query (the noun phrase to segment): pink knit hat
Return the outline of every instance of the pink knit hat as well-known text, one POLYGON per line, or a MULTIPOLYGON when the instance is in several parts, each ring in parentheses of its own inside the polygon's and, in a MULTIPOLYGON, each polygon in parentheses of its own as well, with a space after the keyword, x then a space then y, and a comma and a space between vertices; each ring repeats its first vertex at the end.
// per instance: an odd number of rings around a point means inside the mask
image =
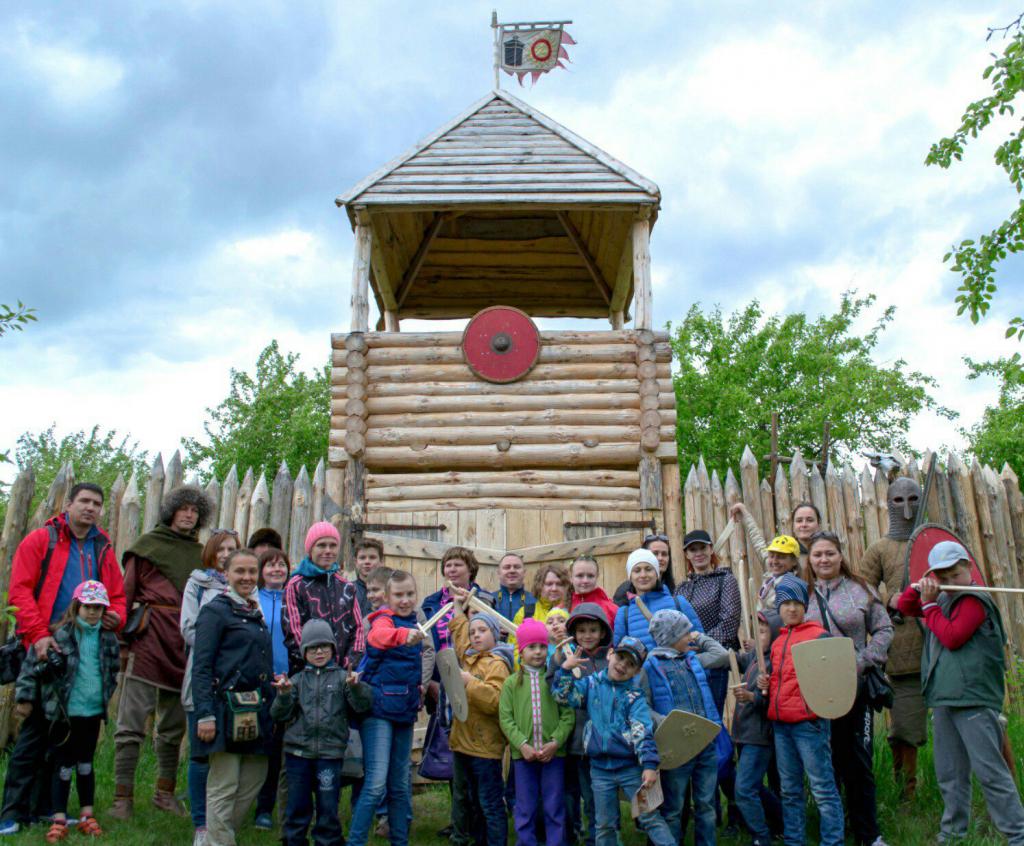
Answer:
POLYGON ((334 538, 340 545, 340 535, 338 531, 330 522, 324 521, 320 521, 312 525, 308 531, 305 540, 305 552, 310 555, 313 546, 317 541, 323 538, 334 538))
POLYGON ((539 643, 548 644, 548 633, 544 623, 532 618, 527 618, 517 627, 516 634, 517 649, 521 650, 529 645, 539 643))

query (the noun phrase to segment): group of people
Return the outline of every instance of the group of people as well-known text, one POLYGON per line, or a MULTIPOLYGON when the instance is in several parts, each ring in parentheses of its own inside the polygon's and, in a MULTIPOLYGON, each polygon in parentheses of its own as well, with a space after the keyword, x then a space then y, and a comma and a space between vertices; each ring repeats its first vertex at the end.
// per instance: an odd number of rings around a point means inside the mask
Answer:
POLYGON ((451 822, 442 833, 456 846, 505 846, 510 815, 519 844, 620 843, 620 791, 636 799, 636 823, 655 846, 681 843, 691 819, 696 844, 714 844, 719 825, 746 829, 755 844, 805 844, 805 777, 819 810, 821 844, 842 845, 847 827, 862 846, 885 846, 878 820, 873 767, 873 712, 878 709, 878 682, 892 690, 889 744, 906 800, 916 791, 917 751, 927 740, 930 708, 936 773, 944 804, 939 840, 950 843, 968 832, 972 771, 980 783, 993 821, 1011 844, 1024 845, 1024 811, 1005 756, 1003 621, 987 593, 971 590, 970 555, 953 541, 934 547, 924 579, 905 585, 903 559, 922 494, 915 482, 902 478, 889 487, 889 534, 868 549, 857 574, 812 504, 800 503, 791 515, 792 534, 766 541, 742 504, 732 510, 763 562, 764 577, 756 596, 757 630, 742 638, 743 585, 719 562, 709 532, 693 530, 683 539, 686 578, 676 584, 669 537, 650 534, 627 558, 625 580, 610 598, 600 586, 599 563, 585 554, 569 564, 542 563, 527 591, 525 561, 513 552, 501 558, 495 591, 478 585, 479 564, 470 548, 450 547, 440 562, 441 589, 421 600, 412 573, 388 568, 380 542, 359 541, 351 578, 340 569, 342 539, 331 522, 314 523, 305 538, 305 557, 293 567, 275 530, 259 528, 244 545, 235 531, 214 529, 198 543, 213 508, 202 490, 186 484, 165 496, 156 527, 139 538, 118 562, 99 521, 105 492, 91 483, 74 485, 65 512, 25 538, 14 556, 10 592, 25 653, 14 693, 22 725, 8 763, 0 821, 0 836, 44 820, 49 844, 77 832, 98 837, 93 763, 98 737, 117 691, 112 819, 132 819, 139 754, 151 719, 157 769, 152 804, 165 813, 191 816, 196 845, 231 846, 255 804, 255 827, 272 830, 275 807, 283 844, 364 845, 375 830, 396 846, 408 845, 412 815, 413 730, 424 709, 430 715, 419 772, 450 785, 451 822), (791 656, 794 645, 832 636, 852 639, 859 685, 852 709, 839 719, 823 719, 809 707, 791 656), (664 767, 654 732, 678 710, 718 727, 712 740, 676 767, 664 767), (188 735, 187 804, 178 795, 179 754, 188 735), (351 816, 344 834, 338 806, 343 788, 351 787, 351 816), (737 653, 741 681, 730 686, 730 653, 737 653), (72 781, 80 799, 76 819, 68 816, 72 781), (729 732, 722 726, 730 691, 734 708, 729 732))

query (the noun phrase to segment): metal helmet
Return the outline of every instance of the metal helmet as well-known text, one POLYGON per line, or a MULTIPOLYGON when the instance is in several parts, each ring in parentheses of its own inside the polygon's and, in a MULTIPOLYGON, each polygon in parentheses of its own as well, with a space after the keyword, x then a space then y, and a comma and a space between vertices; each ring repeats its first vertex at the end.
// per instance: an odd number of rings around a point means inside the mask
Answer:
POLYGON ((921 504, 922 490, 919 484, 911 478, 905 477, 899 477, 889 486, 887 496, 887 505, 889 518, 888 537, 897 540, 909 540, 921 504))

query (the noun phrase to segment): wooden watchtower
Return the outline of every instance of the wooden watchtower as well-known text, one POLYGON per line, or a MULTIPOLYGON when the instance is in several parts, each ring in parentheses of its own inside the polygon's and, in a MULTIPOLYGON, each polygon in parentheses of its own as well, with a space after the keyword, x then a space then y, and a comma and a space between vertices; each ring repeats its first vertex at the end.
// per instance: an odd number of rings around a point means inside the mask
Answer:
MULTIPOLYGON (((667 333, 653 331, 649 239, 661 198, 655 184, 520 100, 498 89, 337 199, 356 233, 349 334, 334 334, 328 492, 342 507, 342 524, 350 539, 362 534, 383 540, 390 564, 413 570, 423 591, 436 588, 439 556, 453 543, 473 547, 482 564, 496 564, 504 550, 518 550, 529 564, 564 560, 585 550, 600 557, 603 581, 609 589, 623 579, 622 559, 652 527, 668 533, 678 554, 682 548, 681 496, 675 439, 675 407, 667 333), (500 385, 480 379, 464 361, 461 332, 400 333, 403 318, 469 318, 494 305, 512 306, 532 317, 600 318, 610 322, 608 329, 541 332, 538 363, 518 381, 500 385), (368 298, 372 291, 381 316, 375 332, 368 325, 368 298)), ((496 586, 496 576, 480 573, 484 586, 496 586)))

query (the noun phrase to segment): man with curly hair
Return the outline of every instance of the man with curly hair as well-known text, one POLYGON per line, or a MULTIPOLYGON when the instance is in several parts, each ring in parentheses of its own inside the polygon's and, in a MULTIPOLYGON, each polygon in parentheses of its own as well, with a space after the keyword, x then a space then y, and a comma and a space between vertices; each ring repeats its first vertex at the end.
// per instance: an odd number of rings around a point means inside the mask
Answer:
POLYGON ((197 540, 198 532, 208 520, 213 507, 205 492, 193 485, 183 485, 170 491, 161 505, 157 527, 142 535, 123 556, 125 588, 129 617, 125 630, 127 653, 115 734, 115 800, 109 815, 120 820, 132 817, 135 774, 149 715, 154 717, 154 745, 157 762, 157 782, 152 804, 159 809, 178 815, 186 813, 174 793, 180 746, 186 729, 186 717, 180 698, 187 653, 179 627, 183 591, 192 570, 201 567, 202 546, 197 540))

